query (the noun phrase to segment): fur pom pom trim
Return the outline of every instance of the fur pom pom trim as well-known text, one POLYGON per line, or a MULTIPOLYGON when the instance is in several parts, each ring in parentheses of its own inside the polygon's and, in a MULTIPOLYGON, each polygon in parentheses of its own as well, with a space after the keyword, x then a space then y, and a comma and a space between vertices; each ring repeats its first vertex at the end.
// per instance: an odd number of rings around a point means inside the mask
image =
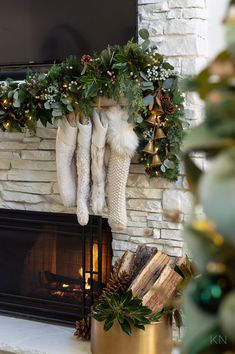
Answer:
POLYGON ((136 134, 133 130, 134 126, 126 121, 127 115, 127 111, 122 110, 120 106, 112 107, 107 113, 109 124, 108 132, 107 141, 113 151, 131 158, 133 157, 138 146, 138 138, 136 134))

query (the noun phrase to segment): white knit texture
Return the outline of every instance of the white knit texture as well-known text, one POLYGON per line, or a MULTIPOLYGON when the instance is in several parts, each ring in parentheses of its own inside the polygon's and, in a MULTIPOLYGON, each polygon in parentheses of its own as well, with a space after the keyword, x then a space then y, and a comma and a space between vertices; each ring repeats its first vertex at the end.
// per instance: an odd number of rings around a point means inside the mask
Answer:
POLYGON ((90 169, 91 147, 91 141, 92 127, 91 123, 84 125, 78 123, 79 130, 77 142, 77 176, 78 174, 77 181, 77 215, 78 221, 80 225, 87 225, 89 220, 89 212, 88 205, 90 190, 90 169))
POLYGON ((131 158, 121 154, 117 154, 114 150, 111 150, 109 162, 108 173, 108 220, 111 227, 113 231, 121 230, 126 228, 127 224, 126 201, 126 187, 129 171, 131 158))
POLYGON ((58 185, 62 201, 65 207, 70 207, 75 206, 76 200, 76 171, 75 166, 74 153, 76 148, 77 134, 78 129, 70 125, 66 117, 64 117, 62 126, 58 128, 57 132, 56 143, 56 155, 57 175, 58 185))

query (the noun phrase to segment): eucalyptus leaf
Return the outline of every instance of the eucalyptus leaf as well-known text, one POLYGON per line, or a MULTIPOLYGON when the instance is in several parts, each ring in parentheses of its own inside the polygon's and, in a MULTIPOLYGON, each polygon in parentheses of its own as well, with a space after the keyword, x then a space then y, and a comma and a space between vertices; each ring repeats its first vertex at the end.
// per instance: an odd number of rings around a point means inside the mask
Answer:
POLYGON ((52 112, 52 116, 55 117, 61 117, 62 115, 62 111, 54 109, 52 112))
POLYGON ((73 112, 74 112, 73 106, 70 104, 68 104, 67 107, 68 111, 73 112))
POLYGON ((44 104, 44 108, 48 110, 52 109, 51 108, 51 103, 50 105, 49 101, 46 101, 44 104))
POLYGON ((146 105, 147 106, 151 105, 149 104, 153 102, 154 96, 153 95, 149 95, 144 97, 144 101, 146 105))
POLYGON ((144 40, 148 40, 149 38, 149 33, 147 29, 140 29, 139 32, 139 36, 144 40))

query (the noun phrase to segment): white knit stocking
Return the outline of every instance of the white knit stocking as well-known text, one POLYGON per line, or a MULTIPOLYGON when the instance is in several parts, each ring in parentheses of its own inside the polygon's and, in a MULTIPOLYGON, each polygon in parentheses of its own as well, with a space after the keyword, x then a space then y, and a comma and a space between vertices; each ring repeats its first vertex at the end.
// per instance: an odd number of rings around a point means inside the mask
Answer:
POLYGON ((71 117, 63 117, 63 125, 57 129, 56 146, 56 154, 57 176, 58 184, 61 197, 63 203, 65 207, 70 207, 75 205, 76 197, 76 173, 74 157, 74 153, 76 148, 77 134, 78 128, 71 126, 68 120, 71 117))
POLYGON ((90 121, 86 124, 82 124, 78 122, 78 126, 79 130, 77 138, 77 176, 78 174, 77 183, 77 215, 78 221, 80 225, 87 225, 89 218, 89 213, 88 204, 90 189, 90 174, 91 142, 92 126, 90 121))
POLYGON ((105 151, 106 136, 108 127, 107 120, 103 112, 99 112, 96 110, 94 110, 93 115, 93 131, 92 136, 91 155, 92 163, 91 167, 92 175, 92 183, 91 204, 94 214, 101 214, 104 207, 105 201, 105 180, 106 176, 104 163, 105 151))
POLYGON ((133 156, 138 145, 138 139, 133 129, 133 125, 129 124, 127 121, 128 116, 126 111, 122 110, 120 106, 115 106, 106 111, 106 115, 108 119, 109 128, 108 129, 108 142, 110 146, 110 156, 108 168, 108 197, 109 219, 109 223, 113 230, 121 230, 126 228, 127 224, 126 201, 126 187, 131 159, 133 156))

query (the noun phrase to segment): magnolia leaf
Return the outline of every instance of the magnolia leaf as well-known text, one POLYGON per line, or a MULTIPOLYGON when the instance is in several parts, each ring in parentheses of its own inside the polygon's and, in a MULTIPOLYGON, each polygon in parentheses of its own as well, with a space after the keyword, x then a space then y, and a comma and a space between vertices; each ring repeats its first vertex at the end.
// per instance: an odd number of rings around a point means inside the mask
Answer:
POLYGON ((139 36, 144 40, 148 40, 149 38, 149 33, 147 29, 140 29, 139 32, 139 36))
POLYGON ((106 332, 110 330, 112 327, 114 323, 114 321, 112 320, 106 320, 104 324, 104 331, 106 331, 106 332))
POLYGON ((122 323, 120 323, 122 330, 129 336, 133 335, 132 334, 131 327, 128 321, 126 320, 122 323))

